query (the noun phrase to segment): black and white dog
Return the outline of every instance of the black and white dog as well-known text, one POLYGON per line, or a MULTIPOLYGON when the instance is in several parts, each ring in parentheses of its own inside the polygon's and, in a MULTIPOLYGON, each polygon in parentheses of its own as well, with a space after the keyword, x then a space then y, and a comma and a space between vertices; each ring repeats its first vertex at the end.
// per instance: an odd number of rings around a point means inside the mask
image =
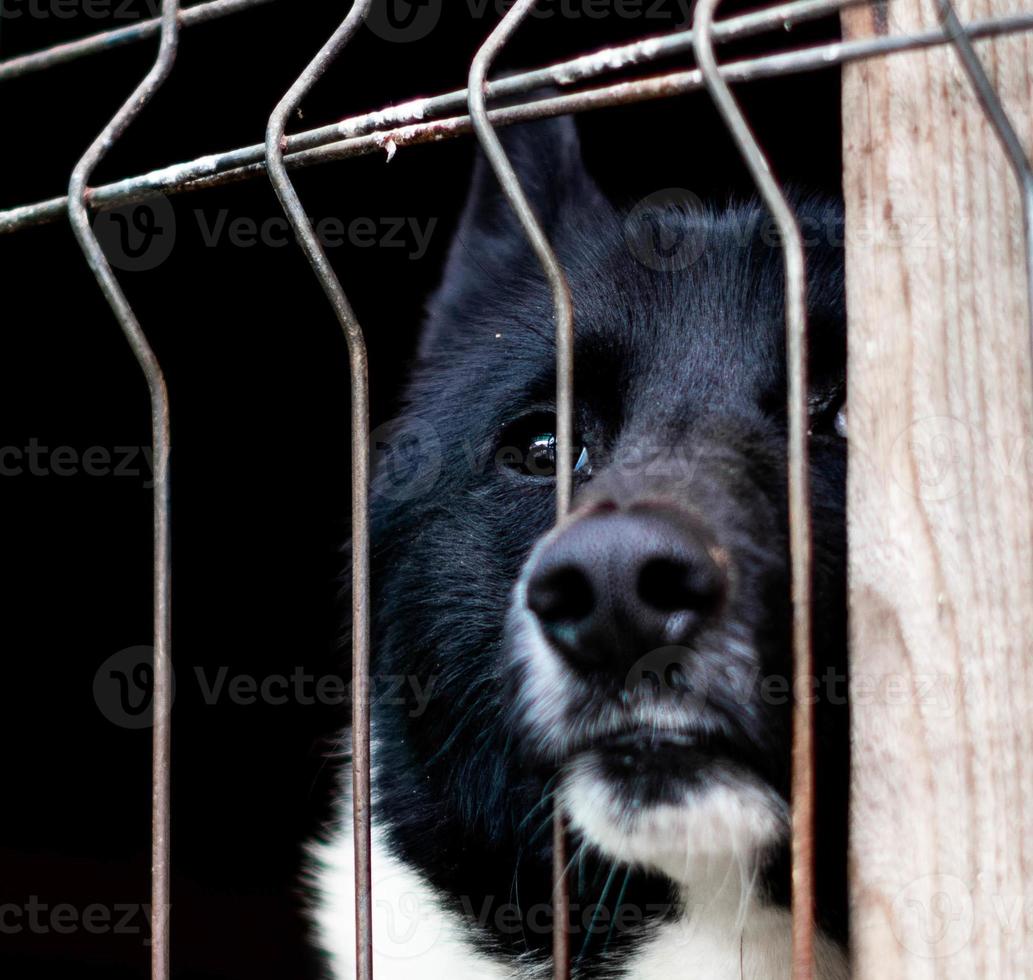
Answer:
MULTIPOLYGON (((574 976, 654 980, 788 977, 790 952, 786 842, 791 687, 788 598, 783 273, 777 235, 759 205, 704 212, 674 205, 626 218, 609 205, 583 167, 574 124, 560 119, 506 132, 507 149, 569 277, 576 314, 575 501, 571 516, 554 530, 554 347, 551 299, 540 268, 483 160, 427 321, 403 416, 385 442, 399 451, 377 474, 373 495, 374 664, 376 677, 405 676, 409 703, 374 702, 374 970, 379 980, 481 980, 551 976, 551 816, 557 801, 570 821, 570 935, 574 976)), ((804 200, 798 208, 808 234, 816 653, 822 673, 845 670, 845 324, 839 210, 804 200)), ((818 976, 845 977, 842 870, 845 863, 846 710, 841 698, 818 697, 820 819, 818 976)), ((337 977, 351 977, 354 960, 352 849, 347 806, 338 829, 315 849, 317 937, 337 977)))

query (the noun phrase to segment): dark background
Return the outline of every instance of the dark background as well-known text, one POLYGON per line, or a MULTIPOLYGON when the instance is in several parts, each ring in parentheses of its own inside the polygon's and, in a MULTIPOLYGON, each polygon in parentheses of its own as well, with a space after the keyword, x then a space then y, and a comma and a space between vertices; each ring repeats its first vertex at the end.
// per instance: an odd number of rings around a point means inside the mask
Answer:
MULTIPOLYGON (((202 229, 244 218, 259 223, 281 214, 266 179, 171 199, 151 249, 119 277, 169 377, 172 407, 174 600, 173 959, 177 976, 258 978, 317 976, 300 915, 302 843, 328 817, 334 733, 346 713, 343 705, 305 703, 319 678, 340 674, 344 657, 337 645, 336 581, 348 525, 349 445, 346 347, 314 277, 295 246, 244 245, 227 232, 207 244, 202 229), (247 704, 225 691, 210 704, 196 671, 215 684, 220 669, 258 681, 304 672, 302 696, 247 704)), ((149 901, 149 729, 129 727, 107 670, 145 662, 150 635, 151 500, 141 448, 150 440, 146 388, 125 342, 63 222, 0 238, 0 447, 5 447, 0 523, 5 629, 0 711, 3 800, 0 822, 0 971, 5 976, 142 977, 148 967, 147 928, 140 904, 149 901), (91 446, 118 462, 122 447, 138 447, 127 474, 89 475, 81 464, 91 446)), ((296 184, 313 218, 371 218, 382 240, 388 218, 436 219, 426 254, 417 260, 411 231, 400 246, 347 244, 330 253, 367 333, 376 423, 390 417, 413 347, 423 302, 435 283, 467 183, 473 147, 467 138, 445 143, 323 166, 298 175, 296 184)), ((218 150, 260 142, 270 109, 343 16, 346 4, 283 0, 225 20, 184 30, 174 75, 95 176, 100 183, 218 150)), ((0 209, 63 193, 73 163, 152 62, 154 40, 0 85, 0 209)), ((746 193, 749 181, 706 96, 702 94, 588 115, 580 121, 589 165, 613 196, 629 203, 657 190, 680 186, 704 198, 746 193)), ((419 41, 391 42, 364 28, 310 100, 296 129, 464 84, 470 57, 498 19, 494 3, 448 1, 433 31, 419 41)), ((739 94, 781 177, 803 188, 839 192, 839 74, 834 71, 744 86, 739 94)), ((551 17, 526 24, 500 68, 537 64, 677 27, 685 20, 676 3, 656 3, 653 17, 620 16, 635 5, 557 2, 551 17)), ((153 12, 153 3, 3 0, 0 59, 134 21, 153 12)), ((829 22, 724 49, 724 57, 837 35, 829 22)))

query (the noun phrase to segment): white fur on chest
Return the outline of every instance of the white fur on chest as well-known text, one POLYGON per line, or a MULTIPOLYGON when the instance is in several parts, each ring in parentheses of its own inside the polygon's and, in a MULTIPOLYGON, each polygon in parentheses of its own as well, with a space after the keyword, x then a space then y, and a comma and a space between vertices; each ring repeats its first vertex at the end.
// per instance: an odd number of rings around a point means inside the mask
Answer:
MULTIPOLYGON (((459 917, 446 913, 433 889, 414 871, 388 852, 380 835, 374 831, 372 854, 372 880, 374 975, 379 980, 506 980, 520 976, 479 953, 469 939, 466 925, 459 917)), ((341 831, 329 841, 313 848, 319 902, 313 910, 317 944, 329 954, 334 977, 349 980, 355 976, 355 945, 354 857, 352 833, 346 822, 341 831)))
MULTIPOLYGON (((636 980, 682 980, 687 977, 698 977, 710 980, 787 980, 791 973, 791 918, 785 910, 772 907, 757 907, 749 912, 740 930, 734 917, 724 915, 688 914, 680 919, 660 926, 635 956, 621 975, 636 980)), ((816 979, 821 980, 845 980, 848 974, 845 958, 839 949, 819 934, 816 938, 816 979)))
MULTIPOLYGON (((551 975, 550 966, 539 961, 518 963, 500 961, 478 950, 465 923, 459 916, 446 912, 438 896, 421 875, 388 852, 381 836, 375 832, 372 857, 373 881, 374 975, 380 980, 540 980, 551 975)), ((735 897, 721 894, 711 901, 688 907, 683 918, 657 926, 636 951, 598 974, 606 980, 677 980, 698 976, 707 980, 786 980, 790 974, 791 940, 789 915, 784 910, 752 902, 745 910, 735 897)), ((353 846, 347 820, 332 839, 313 848, 319 900, 313 911, 317 943, 329 954, 334 976, 346 980, 354 976, 354 943, 353 846)), ((849 975, 841 951, 819 934, 817 938, 817 977, 821 980, 843 980, 849 975)))

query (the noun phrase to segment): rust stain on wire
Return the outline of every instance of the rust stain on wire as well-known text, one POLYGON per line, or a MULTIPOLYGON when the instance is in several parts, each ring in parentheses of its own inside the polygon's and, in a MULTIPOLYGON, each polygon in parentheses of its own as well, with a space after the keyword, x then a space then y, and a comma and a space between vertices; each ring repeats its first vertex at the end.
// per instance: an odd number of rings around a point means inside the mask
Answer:
MULTIPOLYGON (((449 94, 354 117, 334 125, 288 136, 285 163, 292 169, 382 152, 390 145, 399 148, 455 138, 473 131, 468 115, 400 125, 398 119, 432 114, 426 107, 449 94), (366 134, 339 140, 339 132, 346 129, 366 134)), ((100 211, 152 199, 157 195, 208 189, 258 177, 265 173, 264 146, 259 144, 210 155, 90 189, 90 206, 100 211)), ((780 77, 948 43, 942 29, 934 28, 910 35, 871 38, 820 45, 793 51, 721 64, 719 73, 730 83, 780 77)), ((686 94, 704 87, 700 71, 687 70, 565 94, 489 111, 489 121, 499 126, 686 94)), ((57 220, 67 211, 67 197, 56 198, 0 212, 0 235, 57 220)), ((1033 30, 1033 12, 969 22, 963 29, 970 39, 1033 30)), ((513 83, 544 71, 561 74, 570 61, 489 84, 489 96, 501 82, 513 83)))
POLYGON ((992 126, 1008 158, 1018 182, 1024 217, 1026 258, 1028 311, 1032 346, 1033 342, 1033 170, 1020 140, 1001 101, 980 60, 964 27, 959 20, 950 0, 937 0, 940 20, 945 33, 956 49, 982 110, 992 126))
POLYGON ((153 512, 154 553, 153 558, 154 673, 152 752, 152 888, 151 911, 151 975, 154 980, 169 980, 170 844, 170 798, 171 650, 170 609, 171 587, 169 485, 170 418, 167 391, 162 370, 129 303, 119 285, 90 224, 87 203, 89 178, 99 163, 137 117, 170 74, 178 46, 178 0, 163 0, 159 52, 149 72, 79 160, 71 175, 66 206, 72 228, 90 268, 115 315, 146 378, 150 396, 154 469, 153 512))
MULTIPOLYGON (((485 93, 487 101, 526 94, 545 87, 570 87, 575 83, 638 65, 676 56, 691 50, 692 31, 678 31, 596 51, 548 66, 522 72, 486 83, 485 93)), ((316 129, 292 138, 288 150, 294 152, 361 135, 379 129, 409 125, 464 110, 468 103, 467 90, 462 89, 427 98, 414 100, 316 129)), ((844 7, 863 3, 867 0, 793 0, 732 18, 715 25, 715 40, 725 42, 754 36, 765 32, 787 29, 787 25, 802 23, 837 13, 844 7)))
MULTIPOLYGON (((546 67, 517 74, 488 83, 487 95, 489 99, 519 95, 544 86, 566 86, 632 65, 651 62, 691 50, 691 31, 680 31, 621 46, 607 48, 546 67)), ((406 127, 449 113, 466 110, 468 93, 463 89, 432 97, 412 100, 395 106, 353 117, 288 137, 286 153, 289 161, 301 151, 317 148, 388 128, 406 127)), ((715 39, 723 41, 735 40, 835 13, 843 7, 865 0, 793 0, 787 3, 729 19, 714 26, 715 39)), ((151 180, 177 186, 194 178, 204 180, 231 171, 231 177, 250 176, 259 171, 245 169, 254 164, 264 164, 265 150, 263 143, 235 150, 207 156, 148 175, 151 180)), ((105 189, 97 188, 102 203, 105 189)), ((379 144, 366 151, 380 150, 379 144)))
MULTIPOLYGON (((128 26, 96 34, 39 51, 0 61, 0 82, 73 61, 86 56, 107 51, 143 40, 160 33, 163 19, 159 16, 128 26)), ((180 28, 211 21, 253 7, 270 3, 274 0, 213 0, 180 10, 178 20, 180 28)))
MULTIPOLYGON (((552 293, 556 344, 556 520, 561 522, 569 511, 572 491, 573 413, 573 306, 566 277, 538 219, 521 187, 519 180, 494 129, 486 108, 487 75, 495 59, 533 8, 537 0, 516 0, 477 52, 470 66, 467 89, 470 120, 478 140, 541 265, 552 293)), ((566 836, 562 811, 558 803, 553 815, 553 974, 555 980, 567 980, 570 973, 570 945, 568 925, 569 889, 566 871, 566 836)))
POLYGON ((352 490, 352 800, 355 861, 355 932, 357 980, 372 980, 371 792, 370 777, 370 610, 368 497, 369 493, 369 401, 367 352, 360 324, 321 245, 284 165, 285 131, 288 120, 310 90, 347 45, 366 16, 371 0, 355 0, 345 19, 283 97, 269 118, 266 132, 265 157, 270 180, 303 251, 332 306, 344 334, 348 350, 351 394, 352 490))
MULTIPOLYGON (((786 328, 789 435, 789 463, 788 467, 794 674, 797 692, 813 672, 811 624, 812 590, 811 537, 809 515, 809 486, 807 386, 806 288, 803 244, 795 218, 765 157, 716 62, 711 32, 714 13, 720 0, 699 0, 694 16, 694 49, 707 87, 734 140, 765 203, 777 224, 782 244, 786 293, 786 328)), ((797 697, 794 702, 792 761, 792 980, 813 980, 814 890, 814 773, 813 708, 809 697, 797 697)))

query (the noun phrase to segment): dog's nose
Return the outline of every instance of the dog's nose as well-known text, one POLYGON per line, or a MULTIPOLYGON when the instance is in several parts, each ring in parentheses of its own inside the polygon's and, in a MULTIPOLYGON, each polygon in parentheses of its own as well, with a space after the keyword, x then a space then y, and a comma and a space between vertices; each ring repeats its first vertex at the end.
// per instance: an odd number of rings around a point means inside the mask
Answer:
POLYGON ((727 578, 688 516, 671 509, 644 509, 597 512, 580 519, 558 535, 540 555, 528 581, 527 602, 553 647, 576 668, 587 673, 607 672, 620 678, 644 655, 662 647, 687 644, 722 601, 727 578))

